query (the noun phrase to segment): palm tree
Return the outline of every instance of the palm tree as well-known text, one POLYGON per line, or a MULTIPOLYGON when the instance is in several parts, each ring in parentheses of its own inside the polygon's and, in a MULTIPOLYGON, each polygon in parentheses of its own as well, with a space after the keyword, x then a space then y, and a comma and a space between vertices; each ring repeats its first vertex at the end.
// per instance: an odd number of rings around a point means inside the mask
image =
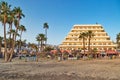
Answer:
POLYGON ((12 25, 14 21, 15 17, 14 12, 15 11, 11 10, 8 15, 7 23, 9 24, 9 32, 8 30, 9 36, 9 45, 8 43, 10 49, 11 47, 12 49, 12 41, 11 32, 13 28, 12 25))
POLYGON ((18 29, 19 29, 20 32, 21 30, 20 35, 20 41, 22 38, 22 32, 25 32, 26 30, 25 26, 24 25, 20 25, 18 29))
POLYGON ((1 14, 0 18, 1 16, 1 21, 4 27, 4 48, 5 46, 4 50, 5 56, 5 60, 7 63, 7 49, 6 36, 6 25, 8 17, 8 16, 10 9, 10 5, 7 4, 9 3, 2 1, 0 4, 0 16, 1 14))
POLYGON ((1 49, 2 45, 3 37, 0 36, 0 55, 1 53, 1 49))
MULTIPOLYGON (((21 25, 19 27, 19 31, 21 31, 20 34, 20 41, 23 41, 21 40, 22 38, 22 32, 25 32, 26 30, 25 26, 21 25)), ((21 42, 20 44, 20 51, 21 49, 21 42)))
POLYGON ((36 38, 36 41, 38 41, 38 53, 40 51, 39 46, 40 48, 40 41, 39 34, 36 38))
POLYGON ((22 13, 22 11, 20 7, 16 7, 12 10, 15 12, 16 18, 18 22, 17 27, 18 27, 20 23, 20 19, 23 19, 21 18, 26 16, 22 13))
MULTIPOLYGON (((43 49, 43 45, 45 40, 46 42, 46 38, 45 35, 41 33, 42 34, 38 34, 36 38, 37 42, 38 40, 38 47, 40 42, 40 50, 42 53, 43 49)), ((39 47, 38 48, 39 50, 39 47)))
POLYGON ((91 39, 94 35, 94 33, 93 32, 89 30, 87 33, 88 39, 88 52, 91 53, 90 45, 91 43, 91 39))
POLYGON ((43 27, 45 30, 45 34, 46 40, 45 44, 47 44, 47 30, 49 27, 48 23, 44 23, 43 26, 43 27))
POLYGON ((117 48, 120 48, 120 33, 118 33, 116 38, 117 48))
POLYGON ((81 33, 80 32, 79 39, 81 39, 83 40, 83 45, 84 55, 85 57, 85 41, 87 37, 87 33, 85 32, 81 33))
POLYGON ((15 44, 15 40, 14 40, 16 35, 19 36, 18 32, 17 34, 16 31, 12 29, 9 33, 8 31, 8 35, 10 32, 12 35, 12 48, 10 48, 11 53, 10 51, 10 58, 9 56, 8 61, 11 61, 13 56, 15 44))
MULTIPOLYGON (((16 28, 16 34, 18 32, 18 29, 20 25, 20 19, 23 19, 21 18, 26 16, 22 13, 22 11, 20 7, 15 7, 13 10, 15 14, 16 18, 15 16, 16 19, 14 20, 14 24, 16 28)), ((15 36, 15 42, 16 40, 16 35, 15 36)))
MULTIPOLYGON (((18 50, 20 50, 20 45, 21 41, 20 40, 16 40, 15 48, 16 46, 18 50)), ((19 52, 20 51, 18 51, 18 52, 19 52)))
POLYGON ((17 40, 16 43, 15 47, 19 48, 18 49, 18 53, 20 49, 21 51, 21 46, 25 47, 26 45, 26 40, 21 41, 23 40, 17 40))
MULTIPOLYGON (((14 11, 13 10, 9 12, 7 23, 9 24, 9 31, 12 30, 12 25, 14 21, 15 17, 14 11)), ((11 33, 9 36, 10 40, 11 38, 11 33)))
MULTIPOLYGON (((13 29, 13 25, 12 27, 15 17, 15 15, 13 10, 12 9, 9 13, 7 22, 9 25, 9 31, 7 32, 9 32, 13 29)), ((12 40, 11 33, 9 33, 9 37, 10 43, 9 44, 9 48, 12 48, 12 40)))

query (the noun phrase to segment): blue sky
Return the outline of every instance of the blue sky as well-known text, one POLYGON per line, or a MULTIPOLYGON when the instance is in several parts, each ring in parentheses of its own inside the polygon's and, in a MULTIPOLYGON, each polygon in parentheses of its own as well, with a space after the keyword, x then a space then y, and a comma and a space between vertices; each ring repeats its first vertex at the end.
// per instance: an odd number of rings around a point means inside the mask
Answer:
MULTIPOLYGON (((14 7, 20 6, 22 10, 25 15, 25 18, 22 19, 21 24, 25 25, 27 29, 27 32, 23 33, 23 37, 22 38, 27 40, 27 42, 30 42, 37 43, 36 38, 37 34, 45 32, 43 28, 43 24, 46 22, 47 22, 49 26, 48 33, 48 43, 51 44, 57 45, 61 43, 63 39, 67 36, 68 33, 72 28, 74 24, 95 24, 96 22, 102 25, 104 25, 103 26, 105 30, 114 42, 116 39, 116 33, 117 35, 120 31, 120 0, 3 0, 5 1, 6 1, 14 7)), ((3 36, 3 28, 1 24, 0 25, 0 36, 3 36)), ((0 0, 1 2, 2 0, 0 0)))

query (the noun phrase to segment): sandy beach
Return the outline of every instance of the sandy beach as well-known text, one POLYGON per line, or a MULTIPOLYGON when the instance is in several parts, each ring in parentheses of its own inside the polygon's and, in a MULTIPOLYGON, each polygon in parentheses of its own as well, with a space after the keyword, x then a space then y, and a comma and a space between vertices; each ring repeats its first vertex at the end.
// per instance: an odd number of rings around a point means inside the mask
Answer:
POLYGON ((37 62, 27 62, 21 61, 14 59, 13 62, 5 63, 0 58, 0 80, 119 80, 120 78, 120 59, 116 59, 110 60, 111 59, 97 60, 85 60, 87 61, 81 60, 68 60, 59 62, 56 60, 40 60, 37 62))

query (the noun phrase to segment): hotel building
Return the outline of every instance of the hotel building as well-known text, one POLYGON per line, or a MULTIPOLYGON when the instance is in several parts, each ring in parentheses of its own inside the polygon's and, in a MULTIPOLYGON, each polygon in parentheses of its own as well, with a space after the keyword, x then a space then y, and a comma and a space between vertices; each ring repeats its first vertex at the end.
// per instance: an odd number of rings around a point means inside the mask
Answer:
MULTIPOLYGON (((116 43, 115 45, 111 39, 110 41, 110 38, 107 33, 102 26, 103 25, 97 24, 86 24, 88 25, 84 24, 86 25, 74 25, 70 32, 68 34, 59 46, 60 49, 67 50, 71 50, 76 49, 74 50, 82 49, 83 47, 83 40, 81 39, 79 39, 80 33, 89 31, 90 29, 94 34, 93 38, 92 36, 90 47, 91 45, 91 49, 97 48, 97 50, 103 50, 114 49, 116 47, 116 43)), ((88 40, 85 40, 85 44, 87 50, 88 48, 88 40)))

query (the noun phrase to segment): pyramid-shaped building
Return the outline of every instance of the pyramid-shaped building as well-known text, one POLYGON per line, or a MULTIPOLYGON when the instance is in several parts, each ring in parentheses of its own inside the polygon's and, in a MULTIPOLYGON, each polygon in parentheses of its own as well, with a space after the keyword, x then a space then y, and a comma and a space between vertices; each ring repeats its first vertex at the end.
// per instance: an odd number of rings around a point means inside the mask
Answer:
MULTIPOLYGON (((91 49, 94 49, 95 48, 99 50, 103 50, 114 49, 116 47, 116 43, 115 45, 111 39, 110 41, 110 38, 107 33, 102 26, 103 25, 97 24, 89 24, 85 25, 87 24, 83 25, 82 24, 80 25, 74 25, 70 32, 68 34, 59 46, 60 49, 67 50, 71 50, 76 49, 74 50, 82 49, 83 47, 83 40, 81 39, 79 39, 80 33, 84 32, 91 31, 94 33, 94 37, 92 37, 91 42, 91 49)), ((88 48, 87 49, 88 44, 88 41, 87 39, 85 44, 87 50, 88 48)))

